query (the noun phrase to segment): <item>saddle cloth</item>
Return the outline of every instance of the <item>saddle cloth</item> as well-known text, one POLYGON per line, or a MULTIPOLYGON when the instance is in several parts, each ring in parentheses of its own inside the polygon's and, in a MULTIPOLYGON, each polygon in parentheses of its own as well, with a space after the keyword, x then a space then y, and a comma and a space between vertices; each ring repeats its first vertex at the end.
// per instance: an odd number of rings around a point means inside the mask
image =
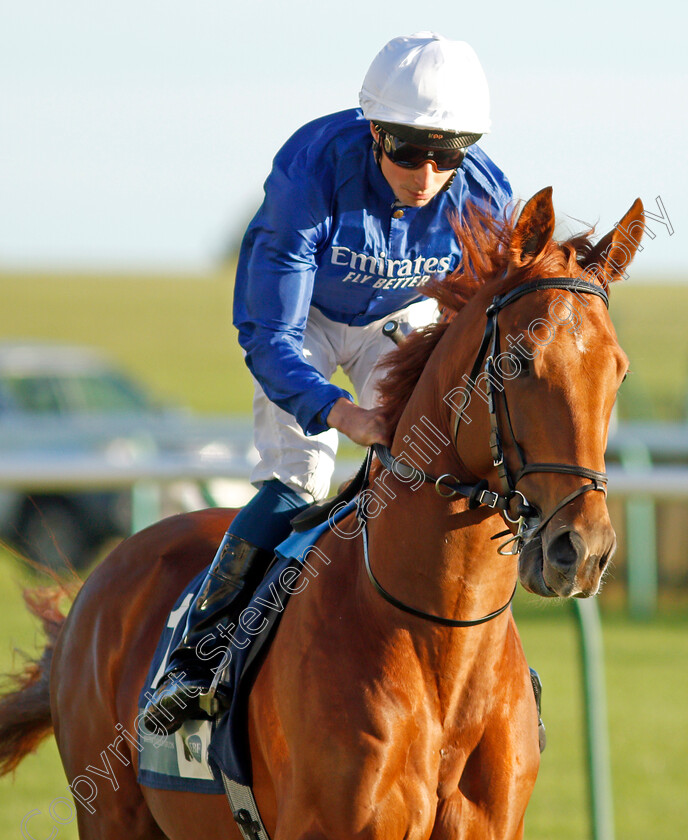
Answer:
MULTIPOLYGON (((249 692, 289 599, 306 588, 311 576, 303 572, 304 562, 309 570, 321 565, 307 555, 314 553, 314 543, 329 526, 327 521, 306 532, 293 534, 277 547, 275 559, 242 615, 227 654, 230 658, 221 675, 221 684, 232 696, 231 707, 219 721, 189 720, 175 733, 167 735, 139 731, 139 782, 149 787, 217 794, 225 794, 219 767, 231 781, 250 786, 252 777, 246 720, 249 692)), ((139 698, 140 712, 146 704, 146 695, 152 693, 165 672, 169 653, 178 644, 184 632, 187 612, 205 577, 204 570, 186 588, 177 600, 158 644, 139 698)), ((351 502, 335 517, 337 522, 352 510, 356 502, 351 502)))

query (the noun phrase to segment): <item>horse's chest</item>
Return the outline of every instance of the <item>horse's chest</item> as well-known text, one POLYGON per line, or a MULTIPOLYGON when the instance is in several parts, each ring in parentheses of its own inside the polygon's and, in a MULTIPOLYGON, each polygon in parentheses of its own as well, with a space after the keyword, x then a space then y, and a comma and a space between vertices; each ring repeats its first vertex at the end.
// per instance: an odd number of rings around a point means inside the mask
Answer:
POLYGON ((444 745, 439 750, 439 756, 437 788, 439 799, 445 798, 457 790, 471 751, 468 747, 457 742, 444 745))
POLYGON ((471 757, 478 747, 484 730, 484 722, 481 715, 472 714, 467 709, 464 715, 459 715, 457 720, 449 726, 445 727, 438 749, 438 769, 437 788, 440 799, 456 791, 462 776, 471 757))

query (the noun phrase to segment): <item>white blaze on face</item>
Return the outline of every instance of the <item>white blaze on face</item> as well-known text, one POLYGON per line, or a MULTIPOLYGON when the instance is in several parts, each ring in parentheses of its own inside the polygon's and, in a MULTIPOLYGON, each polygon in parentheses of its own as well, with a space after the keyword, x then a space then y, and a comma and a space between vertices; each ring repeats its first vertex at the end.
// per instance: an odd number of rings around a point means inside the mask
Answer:
POLYGON ((586 347, 584 339, 580 331, 576 330, 574 333, 576 346, 580 353, 586 353, 586 347))

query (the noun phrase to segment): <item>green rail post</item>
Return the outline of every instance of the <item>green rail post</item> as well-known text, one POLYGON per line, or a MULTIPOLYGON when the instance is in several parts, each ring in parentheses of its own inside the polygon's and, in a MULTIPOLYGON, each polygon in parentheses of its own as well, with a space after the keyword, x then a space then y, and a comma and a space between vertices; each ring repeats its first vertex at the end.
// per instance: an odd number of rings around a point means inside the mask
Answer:
POLYGON ((218 507, 220 506, 210 487, 209 482, 205 481, 201 481, 198 485, 201 496, 204 502, 209 508, 218 507))
MULTIPOLYGON (((652 617, 656 613, 658 583, 656 527, 656 515, 655 504, 650 496, 628 499, 625 505, 628 576, 628 601, 630 617, 639 620, 652 617)), ((620 457, 623 467, 629 471, 641 470, 652 466, 651 455, 647 446, 638 440, 621 449, 620 457)))
POLYGON ((588 778, 593 840, 614 840, 614 820, 605 678, 601 623, 596 598, 572 600, 578 625, 583 676, 587 753, 589 772, 588 778))

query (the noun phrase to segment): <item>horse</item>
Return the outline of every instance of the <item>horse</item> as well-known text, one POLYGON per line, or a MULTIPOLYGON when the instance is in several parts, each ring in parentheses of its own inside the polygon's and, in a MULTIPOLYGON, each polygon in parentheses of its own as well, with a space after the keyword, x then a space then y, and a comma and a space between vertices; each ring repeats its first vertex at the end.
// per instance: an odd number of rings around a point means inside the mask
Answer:
MULTIPOLYGON (((322 534, 316 546, 323 562, 289 603, 251 689, 247 717, 255 797, 269 836, 275 840, 473 840, 522 838, 526 808, 539 768, 538 715, 528 667, 509 605, 518 580, 526 590, 544 597, 590 597, 597 592, 616 545, 604 491, 604 453, 612 406, 628 365, 605 306, 610 284, 623 275, 639 244, 643 213, 640 201, 595 245, 589 232, 557 243, 551 188, 544 189, 500 221, 473 209, 467 223, 454 222, 464 252, 459 270, 426 290, 442 306, 440 322, 406 338, 390 355, 380 394, 394 444, 371 470, 360 518, 352 513, 322 534)), ((44 619, 50 638, 42 659, 29 669, 0 704, 0 761, 7 772, 53 728, 74 798, 81 840, 115 840, 125 831, 132 840, 147 838, 237 840, 240 835, 224 796, 154 789, 137 783, 137 701, 158 637, 179 592, 210 561, 232 515, 228 510, 212 509, 168 518, 123 541, 86 580, 65 620, 48 600, 34 599, 34 612, 44 619)))

